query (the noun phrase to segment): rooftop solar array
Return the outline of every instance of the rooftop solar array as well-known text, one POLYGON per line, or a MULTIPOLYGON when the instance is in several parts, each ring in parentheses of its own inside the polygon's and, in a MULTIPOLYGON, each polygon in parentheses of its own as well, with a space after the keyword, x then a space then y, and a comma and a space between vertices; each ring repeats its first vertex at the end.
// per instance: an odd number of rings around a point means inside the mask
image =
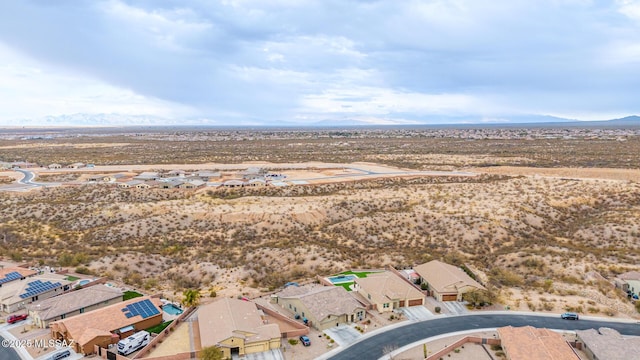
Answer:
POLYGON ((16 272, 11 272, 5 275, 5 277, 1 278, 0 279, 0 284, 3 284, 14 280, 21 279, 22 277, 22 275, 20 273, 16 272))
POLYGON ((146 299, 141 301, 127 305, 125 308, 121 308, 127 318, 130 318, 139 315, 144 319, 156 315, 160 314, 160 311, 156 307, 149 299, 146 299))
POLYGON ((20 298, 24 299, 27 298, 32 297, 56 288, 61 286, 60 282, 53 283, 49 281, 42 282, 41 280, 37 280, 27 283, 27 287, 24 294, 20 295, 20 298))

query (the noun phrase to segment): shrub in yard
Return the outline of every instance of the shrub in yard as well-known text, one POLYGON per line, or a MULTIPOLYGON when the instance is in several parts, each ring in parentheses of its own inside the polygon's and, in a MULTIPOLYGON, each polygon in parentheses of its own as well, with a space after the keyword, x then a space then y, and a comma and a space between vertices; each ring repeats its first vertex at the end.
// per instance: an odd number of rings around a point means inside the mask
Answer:
POLYGON ((441 311, 441 309, 438 305, 436 308, 435 306, 435 311, 436 313, 440 313, 441 311))
POLYGON ((289 339, 288 341, 290 345, 297 345, 299 341, 295 339, 289 339))

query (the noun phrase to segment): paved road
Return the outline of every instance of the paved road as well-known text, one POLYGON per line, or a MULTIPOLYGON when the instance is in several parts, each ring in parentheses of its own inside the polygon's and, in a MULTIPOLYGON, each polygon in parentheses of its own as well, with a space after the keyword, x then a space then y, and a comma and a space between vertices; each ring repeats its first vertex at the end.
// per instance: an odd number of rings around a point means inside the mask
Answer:
POLYGON ((414 323, 386 331, 358 342, 331 357, 332 360, 345 360, 378 359, 384 355, 383 348, 398 348, 429 337, 457 331, 502 327, 510 325, 516 327, 530 325, 535 327, 568 330, 580 330, 592 328, 609 327, 618 330, 621 334, 640 336, 640 324, 607 321, 581 320, 577 321, 563 320, 558 317, 553 317, 526 315, 487 314, 482 315, 451 316, 414 323))
MULTIPOLYGON (((16 352, 16 351, 11 348, 3 347, 5 346, 0 346, 0 359, 5 360, 21 360, 21 359, 16 352)), ((0 341, 4 340, 4 338, 0 337, 0 341)))

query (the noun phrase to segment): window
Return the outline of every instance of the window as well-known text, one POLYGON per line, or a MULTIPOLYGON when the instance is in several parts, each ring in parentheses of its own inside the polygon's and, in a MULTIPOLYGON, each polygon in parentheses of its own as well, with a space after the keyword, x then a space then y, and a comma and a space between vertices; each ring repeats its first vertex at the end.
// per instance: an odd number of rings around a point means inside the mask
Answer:
POLYGON ((371 300, 371 296, 369 293, 367 296, 369 300, 371 300))
POLYGON ((81 308, 80 311, 81 314, 85 312, 85 308, 81 308))
POLYGON ((305 317, 305 313, 303 311, 301 315, 303 316, 301 317, 305 317))
POLYGON ((383 306, 383 308, 389 308, 389 303, 384 303, 383 306))

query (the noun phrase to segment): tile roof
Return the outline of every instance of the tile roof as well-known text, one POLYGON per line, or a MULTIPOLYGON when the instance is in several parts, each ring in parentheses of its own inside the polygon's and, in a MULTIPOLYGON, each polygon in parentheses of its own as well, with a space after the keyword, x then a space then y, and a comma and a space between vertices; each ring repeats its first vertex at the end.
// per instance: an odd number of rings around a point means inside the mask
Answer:
POLYGON ((103 285, 97 285, 85 288, 41 301, 33 303, 27 306, 28 310, 38 312, 41 319, 46 321, 71 312, 77 311, 83 308, 98 304, 102 302, 118 298, 122 299, 123 293, 121 290, 103 285))
MULTIPOLYGON (((23 280, 9 282, 0 287, 0 301, 6 304, 14 304, 25 300, 19 296, 26 293, 31 283, 39 281, 45 283, 50 283, 54 284, 59 282, 61 286, 72 284, 70 281, 65 280, 66 276, 53 273, 44 273, 46 274, 36 275, 23 280)), ((38 292, 38 294, 49 292, 49 290, 38 292)), ((62 294, 59 290, 58 293, 62 294)))
POLYGON ((85 313, 66 319, 56 321, 50 324, 50 328, 62 331, 67 330, 69 337, 82 345, 89 341, 97 336, 110 336, 111 332, 139 322, 143 320, 142 316, 138 315, 127 318, 122 309, 128 305, 146 300, 150 300, 162 317, 161 303, 160 299, 146 296, 135 298, 119 303, 85 313))
POLYGON ((351 314, 355 313, 357 309, 361 309, 364 307, 357 301, 341 286, 321 286, 317 287, 303 286, 297 287, 293 286, 289 286, 277 295, 281 298, 296 298, 300 300, 311 314, 319 321, 323 320, 330 315, 334 315, 339 316, 345 314, 351 314))
POLYGON ((486 289, 482 285, 477 282, 467 275, 463 270, 458 267, 435 260, 417 266, 413 268, 433 289, 440 293, 453 292, 457 292, 460 287, 469 286, 481 289, 486 289))
POLYGON ((560 334, 548 329, 535 328, 531 326, 517 327, 508 326, 497 329, 503 347, 506 351, 509 358, 521 360, 580 360, 568 342, 560 334))
POLYGON ((223 298, 212 303, 202 306, 198 310, 198 319, 201 337, 201 343, 202 347, 213 346, 231 337, 236 337, 243 338, 247 344, 249 343, 273 339, 282 337, 278 324, 267 324, 263 318, 262 311, 258 309, 255 303, 236 299, 223 298))
POLYGON ((424 298, 424 295, 418 290, 390 271, 385 271, 385 272, 374 274, 370 274, 365 278, 359 278, 355 279, 355 283, 372 296, 371 300, 375 303, 384 303, 395 300, 414 299, 424 298))
POLYGON ((26 268, 18 267, 7 267, 9 268, 4 268, 0 269, 0 279, 4 279, 9 274, 14 272, 19 274, 23 277, 27 277, 32 276, 37 274, 37 271, 26 268))
POLYGON ((614 329, 602 327, 597 330, 595 329, 582 330, 576 331, 577 336, 598 359, 606 359, 610 360, 625 359, 623 360, 637 358, 640 353, 640 337, 623 337, 614 329))

